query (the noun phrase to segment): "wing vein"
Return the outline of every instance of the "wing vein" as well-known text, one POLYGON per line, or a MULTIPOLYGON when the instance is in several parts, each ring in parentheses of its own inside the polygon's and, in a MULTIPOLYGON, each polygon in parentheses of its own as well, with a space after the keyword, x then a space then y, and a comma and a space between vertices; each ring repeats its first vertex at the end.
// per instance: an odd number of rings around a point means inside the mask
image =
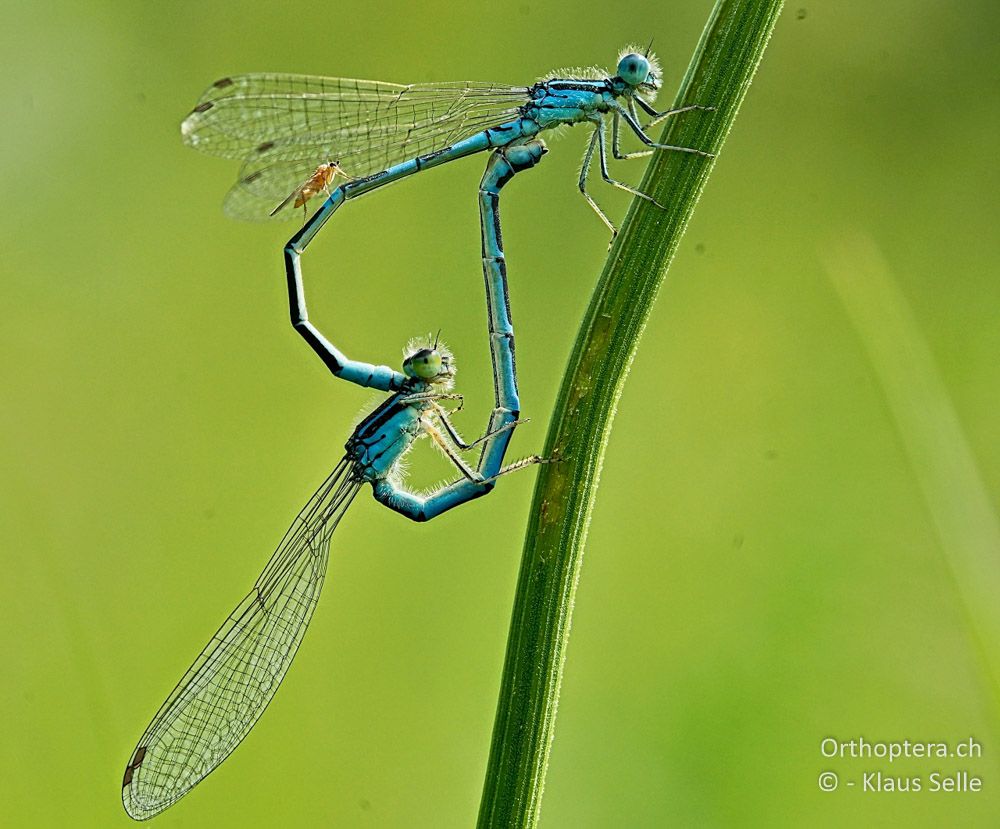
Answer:
POLYGON ((140 740, 125 773, 122 798, 128 813, 139 820, 152 817, 184 795, 223 761, 247 735, 273 697, 291 663, 315 609, 326 572, 331 535, 361 485, 351 461, 343 459, 323 483, 290 526, 258 580, 218 630, 161 707, 140 740))

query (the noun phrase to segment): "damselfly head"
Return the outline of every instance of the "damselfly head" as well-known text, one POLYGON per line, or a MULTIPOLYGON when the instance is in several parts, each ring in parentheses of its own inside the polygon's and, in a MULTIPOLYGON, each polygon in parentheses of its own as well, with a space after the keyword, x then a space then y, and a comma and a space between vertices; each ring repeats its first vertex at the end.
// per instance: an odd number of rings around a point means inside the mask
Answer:
POLYGON ((630 87, 648 97, 654 96, 659 89, 661 80, 659 64, 655 56, 650 52, 648 46, 642 54, 637 47, 629 47, 620 54, 616 71, 617 76, 630 87))
POLYGON ((424 341, 421 345, 416 341, 411 341, 406 350, 402 368, 404 373, 409 377, 437 385, 445 385, 449 387, 453 381, 455 370, 454 362, 451 352, 439 339, 439 335, 431 340, 424 341))

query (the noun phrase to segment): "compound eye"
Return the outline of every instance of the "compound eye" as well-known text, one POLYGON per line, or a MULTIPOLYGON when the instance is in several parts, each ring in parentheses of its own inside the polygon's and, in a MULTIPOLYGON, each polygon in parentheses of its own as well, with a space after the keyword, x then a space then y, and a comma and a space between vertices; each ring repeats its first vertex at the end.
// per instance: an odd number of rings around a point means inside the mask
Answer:
POLYGON ((650 67, 648 59, 641 55, 632 53, 624 56, 619 62, 617 69, 617 74, 624 82, 633 87, 637 87, 646 81, 649 75, 650 67))
POLYGON ((436 350, 424 349, 409 357, 404 363, 404 372, 409 376, 427 380, 433 379, 441 373, 442 365, 442 360, 440 355, 436 350))

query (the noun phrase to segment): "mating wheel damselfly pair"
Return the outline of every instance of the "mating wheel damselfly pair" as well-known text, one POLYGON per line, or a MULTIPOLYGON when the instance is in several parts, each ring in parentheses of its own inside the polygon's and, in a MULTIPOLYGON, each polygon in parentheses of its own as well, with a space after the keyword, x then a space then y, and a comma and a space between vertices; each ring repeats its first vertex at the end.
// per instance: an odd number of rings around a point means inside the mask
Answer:
POLYGON ((585 188, 587 175, 596 151, 603 180, 651 202, 651 197, 611 178, 608 170, 607 121, 611 120, 611 155, 621 160, 663 149, 710 157, 706 151, 657 143, 643 131, 671 115, 712 108, 695 104, 658 112, 651 104, 662 80, 654 56, 630 48, 621 55, 614 76, 595 69, 571 72, 524 87, 479 83, 397 85, 383 82, 275 74, 251 74, 222 79, 211 86, 181 126, 184 141, 198 150, 243 161, 239 180, 225 200, 226 212, 240 218, 283 217, 285 206, 302 207, 321 192, 327 199, 287 244, 284 251, 292 324, 337 377, 390 395, 358 425, 346 443, 344 457, 294 520, 256 583, 215 634, 158 711, 131 756, 123 779, 123 803, 133 819, 149 819, 178 800, 230 755, 259 719, 287 672, 314 611, 325 576, 332 533, 363 484, 370 484, 377 501, 413 520, 424 521, 489 492, 501 475, 544 461, 536 455, 504 466, 506 452, 520 413, 506 269, 499 222, 499 191, 519 172, 536 165, 546 150, 538 135, 555 127, 584 123, 593 126, 578 184, 580 191, 613 233, 616 229, 585 188), (467 442, 453 425, 448 403, 462 400, 452 389, 455 366, 450 352, 435 339, 410 344, 401 371, 347 358, 308 320, 300 256, 330 216, 346 201, 422 171, 485 150, 493 150, 478 191, 495 405, 483 436, 467 442), (428 437, 457 468, 459 479, 428 494, 414 493, 403 481, 399 463, 420 437, 428 437), (619 142, 623 124, 646 146, 641 152, 623 153, 619 142), (462 453, 479 448, 474 466, 462 453), (652 118, 643 128, 640 110, 652 118), (331 189, 339 175, 346 181, 331 189))

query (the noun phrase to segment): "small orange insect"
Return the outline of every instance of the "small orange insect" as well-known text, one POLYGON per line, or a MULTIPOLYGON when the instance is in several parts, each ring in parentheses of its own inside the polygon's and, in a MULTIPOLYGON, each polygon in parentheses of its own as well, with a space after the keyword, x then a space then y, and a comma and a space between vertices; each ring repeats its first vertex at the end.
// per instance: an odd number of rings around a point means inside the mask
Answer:
POLYGON ((336 161, 330 161, 318 166, 312 175, 303 184, 298 187, 276 207, 271 211, 270 216, 274 216, 280 211, 291 203, 294 208, 303 207, 304 217, 307 213, 306 203, 313 197, 321 192, 325 192, 329 196, 331 183, 338 174, 349 181, 355 180, 346 174, 336 161))

